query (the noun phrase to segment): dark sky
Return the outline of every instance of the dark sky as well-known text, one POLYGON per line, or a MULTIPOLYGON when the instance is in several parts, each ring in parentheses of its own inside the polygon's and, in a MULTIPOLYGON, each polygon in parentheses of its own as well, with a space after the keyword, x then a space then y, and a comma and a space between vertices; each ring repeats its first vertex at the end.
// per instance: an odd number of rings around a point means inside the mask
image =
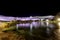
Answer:
POLYGON ((4 2, 0 5, 1 7, 0 8, 0 13, 1 15, 12 16, 37 16, 50 15, 56 15, 58 11, 59 13, 60 9, 60 8, 58 4, 56 3, 51 2, 53 3, 49 2, 44 2, 46 1, 41 2, 37 1, 32 0, 34 1, 20 2, 22 3, 18 2, 14 1, 16 2, 4 2), (2 4, 4 6, 1 6, 2 4))

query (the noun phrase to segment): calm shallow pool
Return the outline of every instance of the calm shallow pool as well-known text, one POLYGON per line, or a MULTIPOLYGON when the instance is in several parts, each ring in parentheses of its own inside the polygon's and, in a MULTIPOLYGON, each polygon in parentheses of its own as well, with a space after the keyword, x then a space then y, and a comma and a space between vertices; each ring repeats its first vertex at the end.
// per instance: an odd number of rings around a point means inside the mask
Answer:
POLYGON ((60 35, 60 34, 58 34, 59 32, 56 31, 59 31, 59 29, 57 28, 58 27, 57 24, 54 24, 54 23, 49 23, 49 22, 32 22, 31 24, 27 23, 26 24, 18 24, 18 29, 25 30, 27 34, 25 35, 26 36, 26 40, 59 40, 59 38, 55 36, 57 36, 60 35), (57 34, 57 35, 56 35, 57 34))
POLYGON ((3 40, 6 38, 6 40, 60 40, 59 38, 60 38, 59 34, 60 36, 60 29, 59 29, 56 27, 60 27, 60 24, 58 22, 59 25, 53 23, 45 22, 31 22, 33 23, 20 24, 17 25, 16 29, 3 32, 1 33, 0 31, 0 39, 3 40))

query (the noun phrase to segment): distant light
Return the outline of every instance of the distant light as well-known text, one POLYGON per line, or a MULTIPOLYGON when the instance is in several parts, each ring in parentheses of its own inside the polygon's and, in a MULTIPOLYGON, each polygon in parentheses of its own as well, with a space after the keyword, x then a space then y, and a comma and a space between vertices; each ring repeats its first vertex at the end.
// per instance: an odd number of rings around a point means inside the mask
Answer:
POLYGON ((46 19, 46 21, 49 21, 49 19, 46 19))
POLYGON ((32 18, 32 16, 29 17, 32 18))
POLYGON ((44 19, 41 19, 42 22, 44 19))
POLYGON ((46 23, 48 27, 49 24, 49 19, 46 19, 46 23))

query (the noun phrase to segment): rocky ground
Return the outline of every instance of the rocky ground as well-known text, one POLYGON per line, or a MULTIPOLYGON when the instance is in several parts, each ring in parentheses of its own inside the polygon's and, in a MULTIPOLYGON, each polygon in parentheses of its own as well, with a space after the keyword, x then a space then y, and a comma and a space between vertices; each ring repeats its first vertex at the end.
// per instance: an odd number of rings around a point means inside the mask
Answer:
POLYGON ((21 35, 19 34, 20 35, 16 34, 16 32, 12 31, 11 31, 7 32, 0 32, 0 40, 25 40, 24 35, 21 35))

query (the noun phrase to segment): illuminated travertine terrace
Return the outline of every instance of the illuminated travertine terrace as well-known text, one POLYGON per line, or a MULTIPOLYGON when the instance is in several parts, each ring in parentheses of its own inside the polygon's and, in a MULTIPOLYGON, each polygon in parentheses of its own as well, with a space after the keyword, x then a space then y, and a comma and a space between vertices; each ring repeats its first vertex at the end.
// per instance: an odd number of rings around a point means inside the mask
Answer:
POLYGON ((19 26, 25 27, 23 26, 29 27, 30 25, 30 23, 25 23, 27 24, 16 24, 19 26))
POLYGON ((53 19, 55 17, 53 16, 39 16, 31 17, 33 16, 29 17, 12 17, 4 16, 0 16, 0 20, 5 21, 17 20, 23 20, 21 21, 30 20, 38 20, 48 18, 49 19, 53 19))
POLYGON ((38 22, 35 22, 35 20, 44 20, 46 18, 51 19, 55 17, 53 16, 37 16, 31 17, 33 16, 27 17, 12 17, 4 16, 0 16, 0 20, 3 21, 10 21, 15 20, 19 20, 23 22, 23 21, 27 21, 32 20, 34 22, 28 23, 21 23, 16 25, 21 26, 26 26, 27 27, 31 25, 32 23, 32 26, 36 26, 34 27, 38 26, 37 27, 41 25, 43 26, 44 25, 43 21, 42 23, 38 22))
MULTIPOLYGON (((43 27, 48 26, 49 26, 49 25, 48 21, 47 24, 45 21, 45 23, 41 21, 45 20, 46 22, 46 18, 49 22, 49 19, 53 19, 55 17, 53 16, 39 16, 31 17, 33 16, 27 17, 12 17, 4 16, 0 16, 0 21, 9 21, 7 22, 11 21, 14 22, 11 20, 15 20, 19 23, 17 24, 16 22, 15 26, 16 24, 16 29, 18 29, 20 27, 26 27, 30 28, 30 30, 31 32, 33 27, 36 28, 40 27, 41 26, 45 26, 43 27)), ((5 26, 4 24, 3 28, 5 26)), ((51 26, 52 28, 52 25, 51 26)))
POLYGON ((15 19, 15 17, 7 17, 3 16, 5 17, 0 17, 0 20, 5 21, 10 21, 15 19))
POLYGON ((39 22, 33 22, 30 24, 31 23, 29 23, 17 24, 19 26, 24 26, 29 27, 32 23, 32 25, 36 27, 37 25, 37 27, 41 25, 40 24, 39 22))

